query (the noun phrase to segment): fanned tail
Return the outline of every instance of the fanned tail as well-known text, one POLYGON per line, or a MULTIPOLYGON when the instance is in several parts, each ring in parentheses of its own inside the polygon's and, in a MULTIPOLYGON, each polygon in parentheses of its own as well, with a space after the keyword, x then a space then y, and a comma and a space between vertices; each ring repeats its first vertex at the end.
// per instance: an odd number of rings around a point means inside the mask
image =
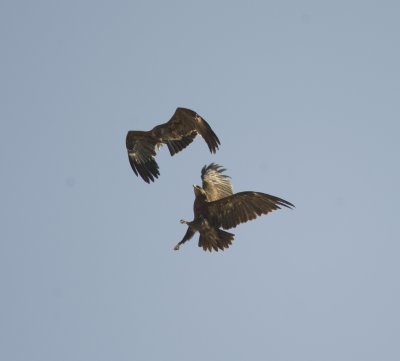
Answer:
POLYGON ((204 251, 210 251, 214 250, 218 252, 218 250, 223 250, 231 245, 234 238, 234 234, 228 232, 220 229, 213 229, 213 231, 204 233, 200 231, 199 247, 202 247, 204 251))

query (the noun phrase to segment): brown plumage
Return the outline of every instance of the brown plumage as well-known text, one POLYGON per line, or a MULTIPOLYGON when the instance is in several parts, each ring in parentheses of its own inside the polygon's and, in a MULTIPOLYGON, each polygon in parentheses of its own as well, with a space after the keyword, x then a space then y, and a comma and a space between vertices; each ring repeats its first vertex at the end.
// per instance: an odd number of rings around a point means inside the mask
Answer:
POLYGON ((194 139, 198 134, 203 137, 208 146, 211 153, 215 153, 220 143, 218 138, 209 125, 202 117, 192 110, 185 108, 177 108, 170 120, 164 124, 158 125, 149 131, 128 131, 126 138, 126 145, 130 164, 135 174, 142 177, 146 183, 154 182, 159 175, 159 166, 155 160, 156 152, 161 145, 166 144, 172 156, 187 147, 194 139))
POLYGON ((178 250, 181 245, 192 238, 197 231, 200 233, 199 242, 199 246, 205 250, 213 251, 223 250, 231 245, 235 235, 219 228, 228 229, 233 228, 240 224, 254 219, 258 216, 269 213, 282 207, 293 208, 293 204, 280 198, 260 192, 247 191, 233 194, 232 186, 228 176, 221 174, 226 170, 217 164, 211 163, 210 165, 204 166, 201 173, 202 179, 202 187, 194 185, 195 200, 194 203, 194 220, 190 222, 183 220, 180 222, 188 225, 188 229, 183 238, 173 249, 178 250))

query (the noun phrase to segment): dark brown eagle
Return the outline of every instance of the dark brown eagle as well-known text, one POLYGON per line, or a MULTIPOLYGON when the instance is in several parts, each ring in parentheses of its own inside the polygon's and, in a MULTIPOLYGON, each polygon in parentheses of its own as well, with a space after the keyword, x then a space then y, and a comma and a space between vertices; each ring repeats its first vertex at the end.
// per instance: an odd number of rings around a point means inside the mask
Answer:
POLYGON ((203 167, 201 173, 202 183, 202 187, 194 185, 195 200, 194 203, 194 220, 190 222, 183 220, 180 222, 188 225, 188 229, 182 240, 173 249, 178 250, 181 245, 192 238, 197 231, 200 233, 199 241, 198 245, 206 251, 219 250, 223 250, 231 245, 235 235, 219 228, 229 229, 253 219, 263 214, 267 214, 284 206, 288 208, 295 207, 292 203, 274 196, 259 192, 246 191, 233 194, 232 186, 228 175, 221 174, 226 170, 219 165, 212 163, 203 167))
POLYGON ((194 111, 186 108, 178 107, 169 121, 163 124, 156 126, 149 131, 128 131, 126 138, 126 145, 130 164, 135 174, 142 177, 146 183, 154 182, 159 175, 159 167, 155 160, 156 150, 163 144, 167 145, 171 156, 179 152, 188 146, 193 141, 197 134, 201 135, 208 145, 210 152, 215 153, 219 146, 220 142, 217 136, 206 121, 194 111))

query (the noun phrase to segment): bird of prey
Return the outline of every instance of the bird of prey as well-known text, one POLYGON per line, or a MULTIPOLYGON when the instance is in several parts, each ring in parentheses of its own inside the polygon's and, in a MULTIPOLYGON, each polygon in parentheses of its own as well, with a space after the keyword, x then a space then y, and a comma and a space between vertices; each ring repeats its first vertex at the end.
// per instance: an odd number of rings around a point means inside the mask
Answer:
POLYGON ((142 177, 146 183, 154 182, 159 175, 159 167, 155 160, 156 152, 161 145, 166 144, 172 156, 187 147, 193 141, 197 134, 203 137, 208 146, 211 153, 215 153, 220 143, 219 139, 210 126, 202 117, 192 110, 186 108, 178 107, 169 121, 163 124, 158 125, 149 131, 128 131, 126 138, 126 145, 130 164, 135 174, 142 177))
POLYGON ((200 235, 198 244, 204 251, 223 250, 231 245, 235 235, 219 228, 228 229, 233 228, 240 224, 254 219, 258 216, 269 213, 282 207, 293 208, 293 204, 278 197, 259 192, 248 191, 236 193, 233 193, 230 177, 224 174, 225 168, 212 162, 210 165, 203 167, 201 173, 202 183, 202 187, 194 185, 195 200, 193 208, 194 210, 194 221, 189 221, 182 220, 180 222, 189 226, 182 240, 173 249, 178 250, 182 244, 191 239, 197 231, 200 235))

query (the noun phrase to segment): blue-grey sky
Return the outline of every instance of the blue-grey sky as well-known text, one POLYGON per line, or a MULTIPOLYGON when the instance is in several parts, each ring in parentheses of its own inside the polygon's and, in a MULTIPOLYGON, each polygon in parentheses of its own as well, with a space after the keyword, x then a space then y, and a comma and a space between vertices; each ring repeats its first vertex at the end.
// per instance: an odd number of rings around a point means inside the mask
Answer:
POLYGON ((1 47, 0 96, 1 225, 0 230, 0 359, 9 361, 196 360, 394 361, 400 359, 400 293, 399 272, 400 96, 400 3, 391 1, 21 1, 3 0, 0 6, 1 47), (200 168, 213 161, 226 166, 236 191, 255 190, 277 195, 296 204, 296 210, 282 210, 235 228, 235 243, 226 252, 204 253, 197 245, 197 236, 175 253, 172 249, 186 231, 179 218, 192 219, 193 183, 200 183, 200 168), (171 158, 164 147, 157 156, 162 177, 150 186, 133 174, 126 155, 125 138, 127 130, 146 130, 169 119, 178 105, 188 107, 203 115, 221 139, 220 151, 212 155, 200 137, 183 152, 171 158))

